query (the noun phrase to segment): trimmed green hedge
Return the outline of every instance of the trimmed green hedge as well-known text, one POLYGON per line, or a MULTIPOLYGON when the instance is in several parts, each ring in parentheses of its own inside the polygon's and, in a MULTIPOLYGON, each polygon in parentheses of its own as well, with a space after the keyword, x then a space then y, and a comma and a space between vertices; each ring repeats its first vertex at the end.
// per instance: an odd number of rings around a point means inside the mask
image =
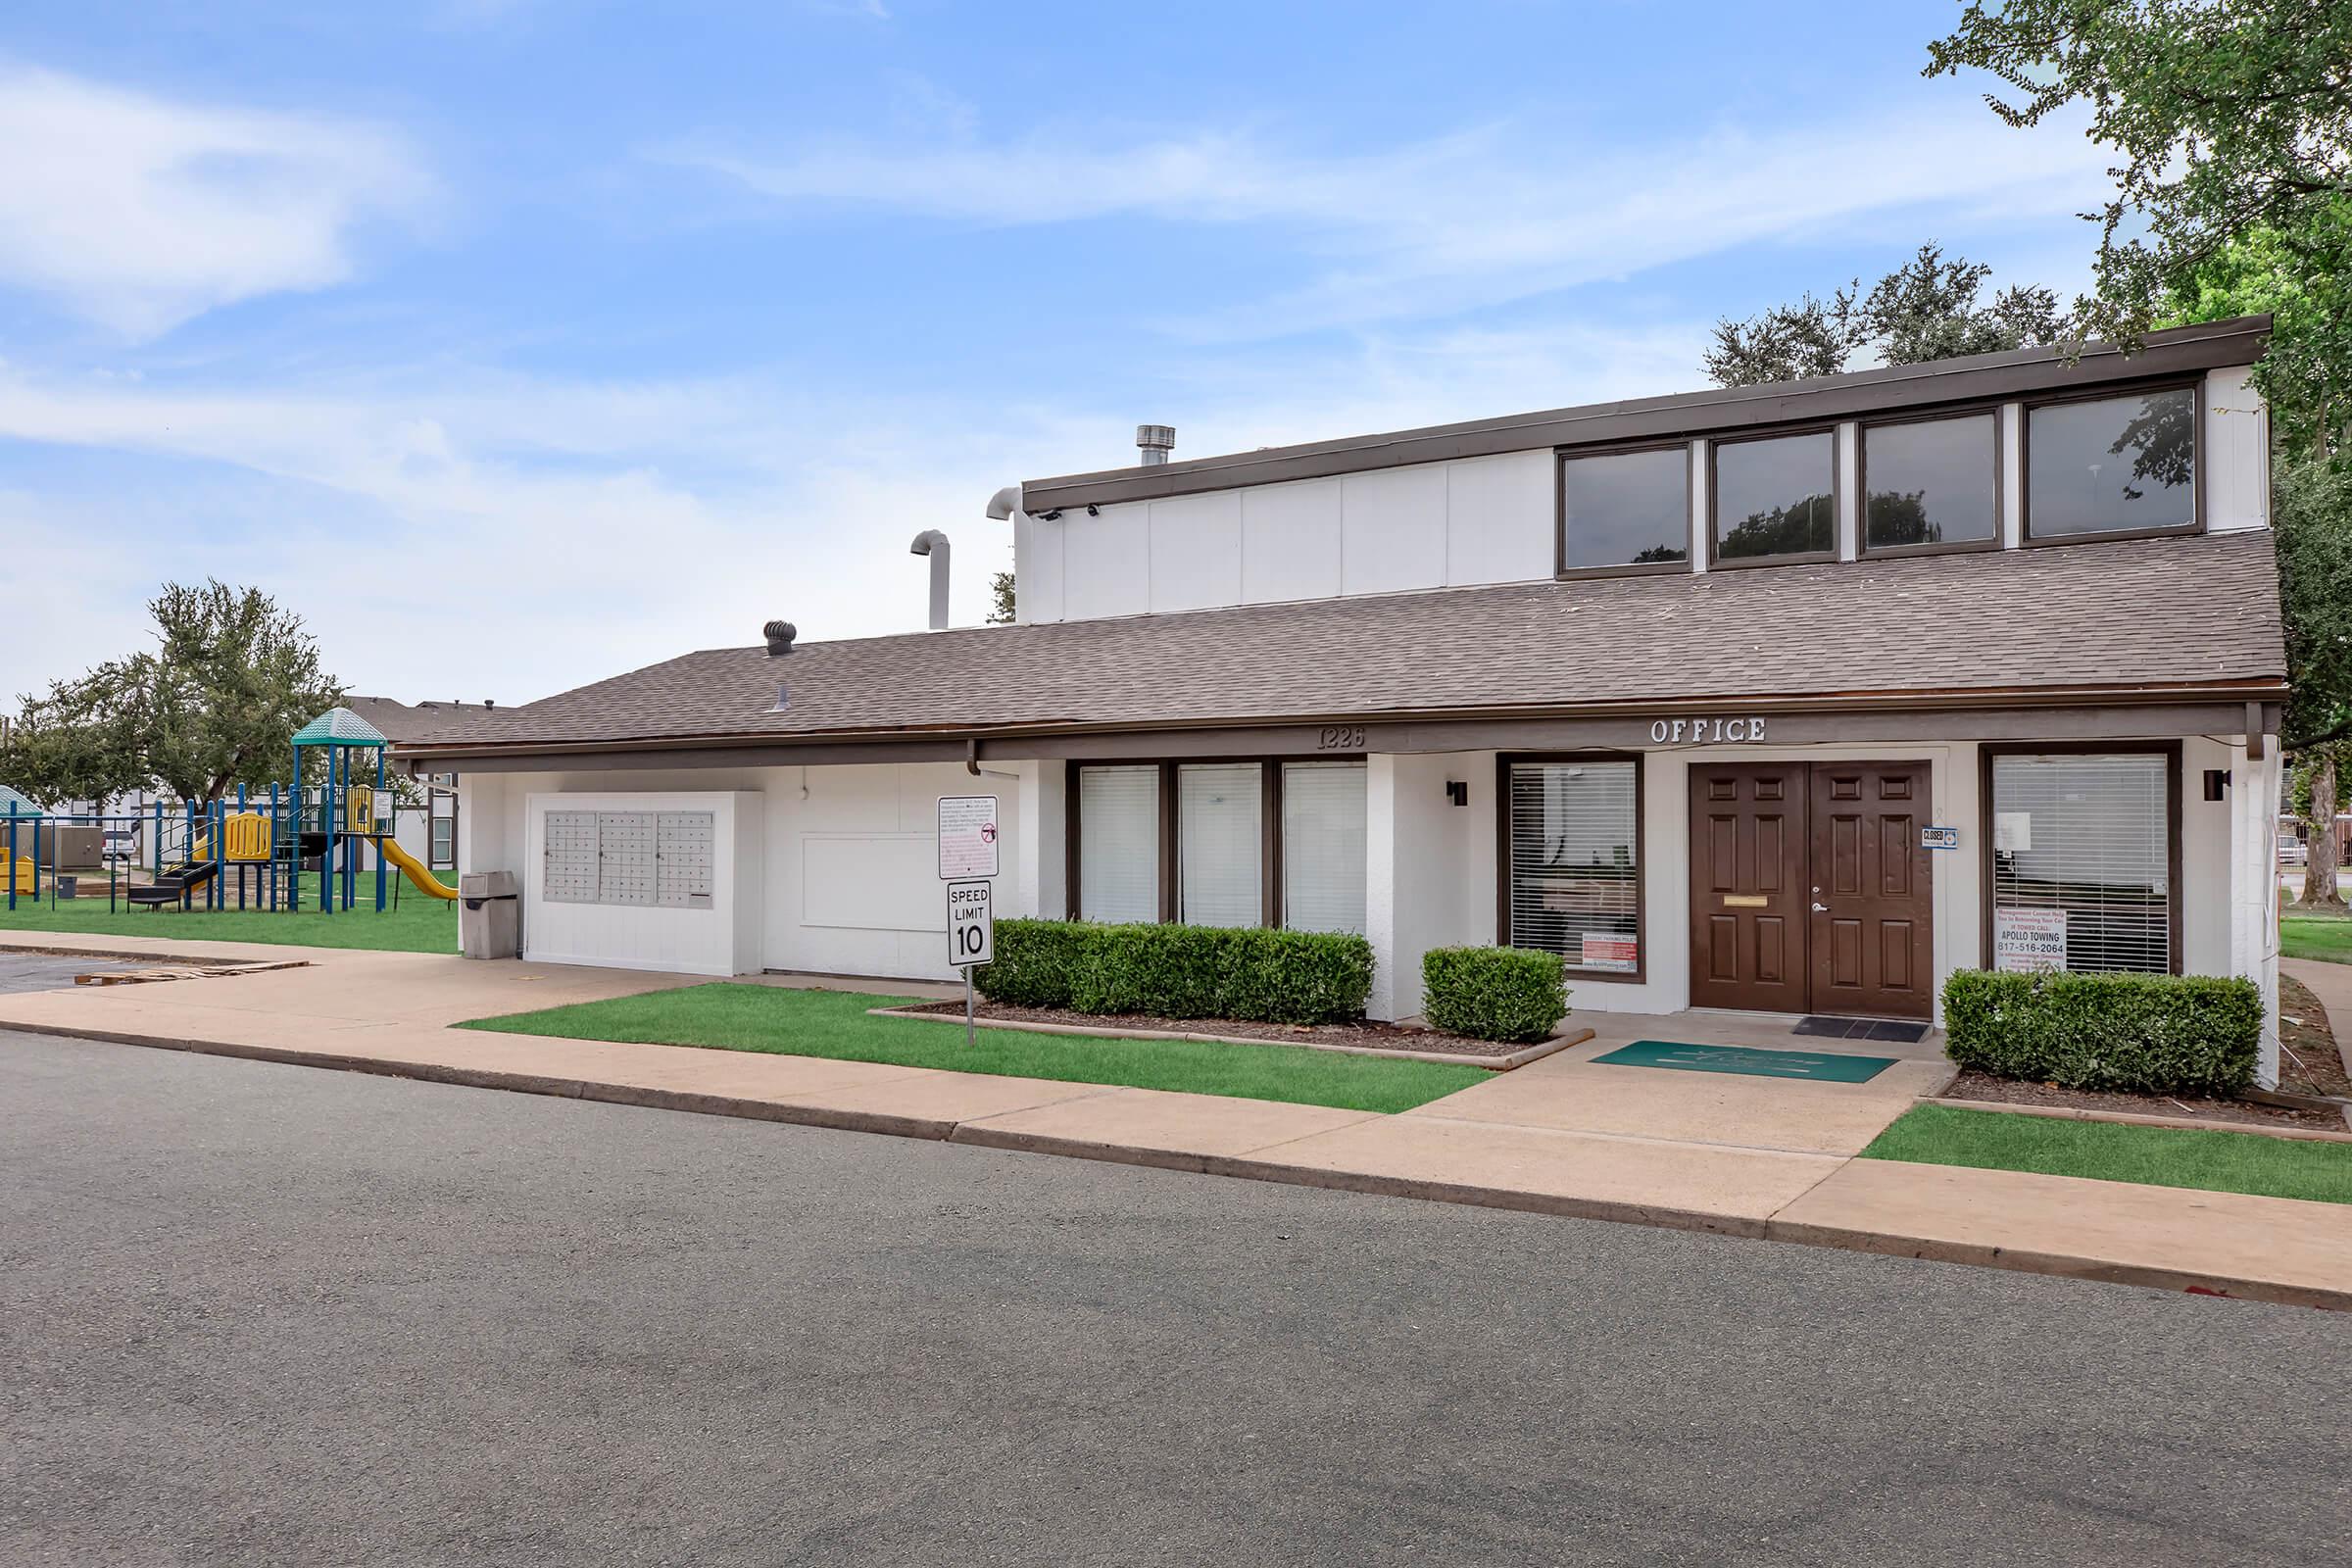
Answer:
POLYGON ((1568 1012, 1563 957, 1547 952, 1500 947, 1460 947, 1430 950, 1423 957, 1423 1017, 1434 1028, 1474 1038, 1512 1043, 1531 1043, 1544 1039, 1568 1012))
POLYGON ((2085 1090, 2166 1094, 2232 1094, 2254 1081, 2264 1013, 2259 989, 2244 978, 2126 974, 2012 973, 1954 971, 1943 988, 1948 1056, 1960 1065, 1999 1076, 2085 1090))
POLYGON ((976 988, 990 1000, 1011 1005, 1064 1008, 1097 1014, 1146 1014, 1174 1018, 1224 1018, 1286 1023, 1340 1022, 1362 1017, 1375 966, 1369 943, 1357 935, 1157 924, 1115 925, 1013 918, 996 923, 995 961, 974 971, 976 988))

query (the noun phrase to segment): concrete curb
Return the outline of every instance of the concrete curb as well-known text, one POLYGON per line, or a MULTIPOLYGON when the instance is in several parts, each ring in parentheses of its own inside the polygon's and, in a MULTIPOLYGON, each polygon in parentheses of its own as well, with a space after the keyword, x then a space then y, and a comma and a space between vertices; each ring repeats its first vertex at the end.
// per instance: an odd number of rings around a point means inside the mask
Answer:
MULTIPOLYGON (((1595 1031, 1589 1029, 1570 1032, 1506 1054, 1487 1055, 1356 1046, 1326 1042, 1198 1032, 1063 1024, 1051 1022, 974 1017, 972 1027, 1090 1038, 1169 1041, 1303 1049, 1366 1056, 1472 1066, 1496 1071, 1507 1071, 1594 1039, 1595 1031)), ((967 1021, 959 1015, 900 1007, 867 1008, 868 1015, 962 1025, 967 1021)))
POLYGON ((1076 1158, 1353 1193, 1698 1232, 2352 1312, 2352 1292, 2149 1266, 2117 1264, 2082 1256, 1949 1242, 1768 1218, 1760 1219, 1613 1200, 1293 1165, 1247 1156, 1227 1156, 1024 1133, 943 1119, 845 1109, 447 1064, 51 1025, 10 1024, 21 1032, 594 1102, 955 1143, 1002 1151, 1076 1158))
POLYGON ((2352 1130, 2340 1132, 2324 1129, 2279 1127, 2193 1118, 2100 1110, 2086 1107, 2044 1106, 1939 1097, 1922 1097, 1922 1103, 1971 1110, 1985 1110, 2003 1113, 2176 1130, 2242 1133, 2292 1141, 2352 1143, 2352 1130))

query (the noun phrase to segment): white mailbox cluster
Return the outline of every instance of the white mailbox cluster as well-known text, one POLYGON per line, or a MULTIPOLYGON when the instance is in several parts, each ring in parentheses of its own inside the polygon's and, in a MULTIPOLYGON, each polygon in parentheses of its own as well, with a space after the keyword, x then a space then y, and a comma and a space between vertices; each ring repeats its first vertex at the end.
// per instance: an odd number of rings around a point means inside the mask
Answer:
POLYGON ((715 850, 714 814, 709 811, 550 810, 546 819, 543 877, 544 900, 557 903, 706 909, 711 907, 715 850))

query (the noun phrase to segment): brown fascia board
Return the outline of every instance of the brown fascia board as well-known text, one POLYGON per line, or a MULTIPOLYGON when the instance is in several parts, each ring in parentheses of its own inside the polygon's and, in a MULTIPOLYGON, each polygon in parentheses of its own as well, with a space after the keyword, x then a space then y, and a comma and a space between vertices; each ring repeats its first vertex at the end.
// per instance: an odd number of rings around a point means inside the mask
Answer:
MULTIPOLYGON (((2163 685, 1805 693, 1773 696, 1681 697, 1599 704, 1372 710, 1343 715, 1351 723, 1429 723, 1619 717, 1711 705, 1736 705, 1743 711, 1791 714, 1847 711, 1947 711, 1985 708, 2130 707, 2198 701, 2276 702, 2289 690, 2282 680, 2254 678, 2163 685)), ((394 760, 454 763, 519 757, 754 749, 836 753, 835 761, 854 762, 904 759, 909 748, 958 748, 990 740, 1224 729, 1270 729, 1321 723, 1334 715, 1315 714, 1109 722, 1055 720, 967 728, 708 733, 623 738, 394 744, 394 760)))
POLYGON ((2083 344, 2078 358, 2050 346, 1859 371, 1827 377, 1607 403, 1198 459, 1025 481, 1021 509, 1034 513, 1078 506, 1134 501, 1528 450, 1653 439, 1699 438, 1783 424, 1817 423, 1945 405, 1986 403, 2197 372, 2258 361, 2267 343, 2272 319, 2267 314, 2154 332, 2130 356, 2110 344, 2083 344))

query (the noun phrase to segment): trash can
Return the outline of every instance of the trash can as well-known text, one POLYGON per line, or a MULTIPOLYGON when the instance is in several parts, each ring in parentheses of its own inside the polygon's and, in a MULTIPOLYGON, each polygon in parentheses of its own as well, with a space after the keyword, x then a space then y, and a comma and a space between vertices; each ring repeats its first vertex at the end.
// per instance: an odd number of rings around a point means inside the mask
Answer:
POLYGON ((55 897, 61 901, 72 901, 77 897, 77 876, 74 874, 56 874, 53 876, 55 897))
POLYGON ((519 903, 516 879, 511 871, 466 872, 461 878, 461 952, 466 958, 514 958, 519 954, 519 903))

